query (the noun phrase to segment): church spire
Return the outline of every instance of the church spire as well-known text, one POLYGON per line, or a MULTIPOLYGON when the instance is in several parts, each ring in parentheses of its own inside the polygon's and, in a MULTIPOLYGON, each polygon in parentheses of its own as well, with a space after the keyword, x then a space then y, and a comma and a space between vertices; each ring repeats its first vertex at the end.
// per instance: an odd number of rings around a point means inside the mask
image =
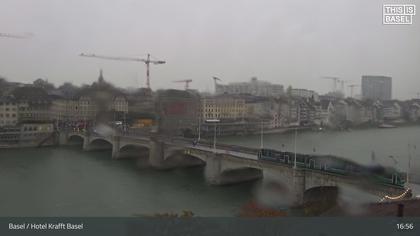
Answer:
POLYGON ((98 79, 98 83, 103 83, 104 81, 103 75, 103 71, 104 70, 100 69, 100 74, 98 79))

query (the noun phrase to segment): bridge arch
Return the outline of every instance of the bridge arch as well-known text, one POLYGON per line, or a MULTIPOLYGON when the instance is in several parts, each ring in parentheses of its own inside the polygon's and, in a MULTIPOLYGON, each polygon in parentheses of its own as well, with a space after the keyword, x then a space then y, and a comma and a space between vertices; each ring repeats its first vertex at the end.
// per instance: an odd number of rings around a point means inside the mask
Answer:
POLYGON ((234 168, 221 170, 220 177, 221 184, 225 185, 234 184, 240 182, 244 182, 257 180, 263 178, 263 170, 258 168, 243 166, 245 167, 234 168))
POLYGON ((206 161, 194 155, 190 155, 186 154, 184 149, 182 148, 169 148, 164 151, 162 163, 163 169, 181 168, 185 167, 204 166, 206 165, 206 161))
POLYGON ((113 144, 109 140, 102 138, 96 138, 92 140, 91 140, 85 148, 85 150, 89 151, 94 150, 112 150, 113 148, 113 144))
POLYGON ((70 145, 83 145, 85 137, 81 135, 75 134, 74 135, 70 135, 67 140, 67 144, 70 145))
POLYGON ((206 163, 206 159, 198 155, 195 155, 183 153, 184 158, 186 159, 190 159, 194 161, 202 163, 204 166, 206 163))
POLYGON ((125 144, 119 148, 118 154, 118 158, 137 158, 148 159, 150 154, 150 147, 140 144, 125 144))
POLYGON ((186 149, 183 152, 185 158, 192 158, 197 159, 205 163, 207 162, 207 156, 208 154, 204 152, 198 150, 186 149))

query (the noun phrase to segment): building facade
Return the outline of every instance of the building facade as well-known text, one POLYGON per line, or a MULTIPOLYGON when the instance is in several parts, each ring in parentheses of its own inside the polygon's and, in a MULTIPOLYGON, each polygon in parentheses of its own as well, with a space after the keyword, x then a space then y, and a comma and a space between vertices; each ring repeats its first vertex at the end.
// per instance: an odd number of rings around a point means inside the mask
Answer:
POLYGON ((302 98, 313 99, 315 101, 319 101, 319 95, 315 91, 306 89, 291 89, 290 91, 290 95, 293 97, 302 98))
POLYGON ((158 92, 156 100, 156 111, 158 119, 158 132, 163 134, 174 135, 190 136, 197 133, 198 127, 198 123, 200 119, 200 97, 198 93, 191 91, 168 89, 170 90, 163 90, 158 92))
POLYGON ((256 96, 271 97, 279 97, 284 95, 284 89, 283 85, 277 84, 273 84, 269 82, 265 81, 261 81, 254 77, 253 77, 250 82, 240 82, 230 83, 226 85, 219 84, 215 83, 215 91, 216 95, 227 94, 248 94, 256 96))
POLYGON ((392 98, 392 79, 391 77, 383 76, 379 76, 365 75, 363 76, 362 77, 362 98, 364 99, 379 100, 391 100, 392 98))
POLYGON ((201 99, 201 106, 202 120, 204 121, 210 119, 231 119, 233 120, 244 119, 246 110, 245 99, 238 97, 231 96, 227 95, 221 95, 219 96, 209 97, 205 97, 201 99))
POLYGON ((56 96, 52 99, 50 113, 52 119, 60 124, 60 125, 73 123, 82 123, 84 127, 88 122, 92 124, 96 122, 103 123, 107 123, 111 121, 122 120, 128 112, 128 101, 125 95, 104 80, 103 75, 101 70, 98 80, 90 86, 85 88, 80 91, 72 98, 56 96))
POLYGON ((0 127, 9 126, 13 126, 17 125, 18 121, 18 104, 16 100, 14 98, 10 97, 3 97, 1 98, 0 99, 0 127))

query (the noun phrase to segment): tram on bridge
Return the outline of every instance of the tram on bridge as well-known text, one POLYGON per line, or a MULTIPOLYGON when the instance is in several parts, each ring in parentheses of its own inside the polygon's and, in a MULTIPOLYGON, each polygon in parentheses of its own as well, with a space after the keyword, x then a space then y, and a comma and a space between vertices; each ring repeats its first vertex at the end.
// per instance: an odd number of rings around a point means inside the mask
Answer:
POLYGON ((352 161, 342 158, 330 155, 317 155, 301 154, 289 152, 284 152, 271 149, 260 149, 258 153, 258 159, 260 160, 274 162, 294 166, 296 160, 296 167, 323 171, 335 174, 344 175, 348 175, 370 177, 382 183, 403 187, 406 181, 404 173, 398 171, 394 168, 389 167, 377 166, 371 167, 362 165, 352 161))

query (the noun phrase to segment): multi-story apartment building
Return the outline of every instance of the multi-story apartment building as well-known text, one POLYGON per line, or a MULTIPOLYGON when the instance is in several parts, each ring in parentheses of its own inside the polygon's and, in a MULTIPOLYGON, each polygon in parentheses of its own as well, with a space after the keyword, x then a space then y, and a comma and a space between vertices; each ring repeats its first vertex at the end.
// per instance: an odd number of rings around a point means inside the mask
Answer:
POLYGON ((110 110, 112 110, 118 112, 128 113, 128 102, 125 96, 114 96, 113 100, 110 106, 110 110))
POLYGON ((1 98, 0 99, 0 127, 9 126, 15 126, 18 122, 18 104, 16 100, 12 97, 3 97, 1 98))
POLYGON ((301 125, 305 125, 320 124, 321 120, 321 103, 314 101, 310 99, 297 98, 289 99, 288 104, 289 111, 288 112, 288 121, 289 125, 294 125, 292 126, 301 125))
POLYGON ((398 101, 394 101, 390 100, 392 101, 385 101, 381 104, 383 105, 382 110, 382 116, 384 120, 394 120, 401 119, 402 117, 402 108, 398 101))
POLYGON ((244 119, 246 115, 246 108, 245 99, 240 97, 233 96, 227 95, 221 95, 219 96, 209 97, 205 97, 201 99, 201 106, 202 116, 203 120, 214 119, 228 119, 233 120, 244 119))
POLYGON ((30 141, 37 140, 41 140, 48 137, 54 130, 54 125, 51 123, 26 123, 21 125, 20 130, 20 142, 30 141))
POLYGON ((406 109, 407 117, 410 121, 419 121, 420 119, 420 101, 419 99, 415 99, 408 102, 407 111, 406 109))
POLYGON ((67 99, 60 97, 61 98, 56 98, 52 101, 51 110, 51 114, 54 120, 59 121, 82 121, 91 120, 95 119, 96 113, 96 107, 91 98, 90 97, 82 96, 83 97, 72 99, 67 99))
POLYGON ((284 89, 283 85, 275 84, 265 81, 261 81, 254 77, 253 77, 250 82, 240 82, 230 83, 226 85, 219 84, 215 83, 215 91, 216 95, 229 94, 233 95, 234 94, 238 95, 239 94, 248 94, 256 96, 271 97, 279 97, 284 95, 284 89))
POLYGON ((306 89, 291 89, 290 91, 290 95, 293 97, 301 98, 312 99, 315 101, 319 101, 319 95, 315 91, 306 89))
POLYGON ((102 121, 110 121, 119 118, 119 113, 128 114, 128 102, 124 94, 111 86, 103 79, 102 70, 101 72, 98 81, 91 86, 80 91, 74 97, 68 98, 57 96, 52 99, 51 110, 51 115, 55 121, 74 122, 82 122, 93 121, 99 119, 102 121))
POLYGON ((50 110, 51 104, 51 99, 47 93, 43 89, 31 86, 29 86, 16 88, 11 94, 16 98, 18 109, 18 116, 19 122, 51 122, 52 118, 50 110))

